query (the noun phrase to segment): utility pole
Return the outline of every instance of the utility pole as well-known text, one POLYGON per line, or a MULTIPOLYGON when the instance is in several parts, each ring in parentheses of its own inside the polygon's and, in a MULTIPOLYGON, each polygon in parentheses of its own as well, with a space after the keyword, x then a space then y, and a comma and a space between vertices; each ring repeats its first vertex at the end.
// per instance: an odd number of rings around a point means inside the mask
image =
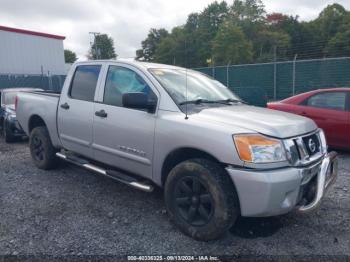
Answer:
POLYGON ((292 93, 293 97, 295 95, 295 91, 296 75, 296 64, 297 56, 299 55, 295 54, 293 62, 293 78, 292 93))
POLYGON ((231 63, 231 61, 229 61, 226 67, 226 85, 229 89, 229 67, 231 63))
POLYGON ((213 56, 211 58, 212 74, 212 76, 215 80, 215 70, 213 56))
POLYGON ((89 35, 93 35, 93 42, 90 41, 91 50, 92 52, 92 56, 95 52, 96 58, 97 59, 101 58, 100 57, 100 49, 99 49, 96 41, 96 37, 101 34, 98 32, 89 32, 89 35), (95 45, 95 50, 92 49, 93 45, 95 45))

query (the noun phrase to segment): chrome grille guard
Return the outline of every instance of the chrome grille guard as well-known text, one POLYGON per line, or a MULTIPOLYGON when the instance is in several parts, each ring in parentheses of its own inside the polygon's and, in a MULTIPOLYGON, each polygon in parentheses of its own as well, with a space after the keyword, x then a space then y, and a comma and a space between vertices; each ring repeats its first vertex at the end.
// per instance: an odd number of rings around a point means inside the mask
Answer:
POLYGON ((297 210, 302 213, 308 212, 317 208, 320 203, 322 198, 330 186, 335 182, 338 172, 338 161, 336 152, 332 151, 326 155, 321 164, 320 169, 317 175, 316 187, 316 191, 314 199, 309 203, 305 205, 297 207, 297 210))

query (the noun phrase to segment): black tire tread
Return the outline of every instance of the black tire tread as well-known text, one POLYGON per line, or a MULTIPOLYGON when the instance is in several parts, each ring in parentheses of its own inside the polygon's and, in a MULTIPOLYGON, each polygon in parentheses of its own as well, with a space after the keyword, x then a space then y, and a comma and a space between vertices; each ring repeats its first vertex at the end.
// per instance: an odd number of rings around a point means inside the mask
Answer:
POLYGON ((34 163, 39 169, 48 170, 56 168, 58 166, 59 160, 56 156, 56 152, 58 151, 52 144, 47 128, 44 126, 40 126, 35 128, 31 131, 29 141, 30 149, 34 163), (45 156, 43 161, 37 161, 33 156, 31 145, 32 145, 32 140, 33 136, 40 136, 41 139, 44 144, 45 150, 45 156))
POLYGON ((167 204, 167 189, 176 177, 176 173, 188 165, 198 165, 207 170, 209 174, 216 182, 221 190, 226 206, 225 210, 226 214, 223 214, 224 219, 214 226, 206 228, 205 230, 196 230, 190 226, 190 228, 186 228, 185 222, 177 219, 170 209, 168 203, 167 206, 168 212, 171 220, 186 234, 197 240, 206 241, 217 239, 231 228, 239 215, 240 211, 238 197, 233 182, 223 167, 219 163, 206 159, 200 159, 196 158, 185 161, 179 164, 172 169, 167 179, 165 187, 165 198, 167 204))

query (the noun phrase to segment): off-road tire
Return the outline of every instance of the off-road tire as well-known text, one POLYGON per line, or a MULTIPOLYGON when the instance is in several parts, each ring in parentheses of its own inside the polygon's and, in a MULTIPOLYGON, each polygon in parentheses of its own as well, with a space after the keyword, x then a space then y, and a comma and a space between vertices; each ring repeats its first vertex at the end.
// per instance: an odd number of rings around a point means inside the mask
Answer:
MULTIPOLYGON (((232 227, 240 213, 238 196, 233 183, 225 169, 216 162, 205 159, 192 159, 181 163, 174 167, 169 174, 165 183, 165 191, 164 189, 166 207, 170 218, 175 225, 185 234, 197 240, 206 241, 217 239, 228 231, 232 227), (181 182, 190 183, 191 179, 194 181, 200 181, 202 187, 200 191, 209 193, 212 208, 207 209, 206 215, 211 212, 206 221, 193 226, 194 222, 188 223, 190 215, 185 219, 183 213, 185 212, 181 206, 179 210, 179 201, 191 194, 186 190, 185 197, 178 197, 179 191, 182 195, 183 186, 181 182)), ((198 197, 189 197, 186 204, 191 202, 189 210, 191 208, 199 210, 205 202, 201 203, 203 197, 209 198, 207 193, 198 197)), ((196 215, 198 221, 202 221, 202 214, 198 211, 196 215)))
POLYGON ((53 146, 47 128, 43 126, 40 126, 33 129, 30 134, 29 141, 30 152, 34 163, 39 169, 48 170, 56 168, 60 160, 55 155, 58 150, 53 146))

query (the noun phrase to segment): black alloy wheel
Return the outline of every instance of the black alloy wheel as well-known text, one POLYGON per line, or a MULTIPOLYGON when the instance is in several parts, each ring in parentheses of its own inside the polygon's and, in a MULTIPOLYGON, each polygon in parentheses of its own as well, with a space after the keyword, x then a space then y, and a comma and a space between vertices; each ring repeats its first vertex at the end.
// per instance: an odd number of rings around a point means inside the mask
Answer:
POLYGON ((33 157, 38 161, 43 161, 44 159, 44 149, 43 142, 39 136, 35 136, 32 138, 33 150, 33 157))
POLYGON ((191 176, 187 176, 189 177, 184 177, 176 183, 175 193, 176 211, 185 221, 193 226, 202 226, 208 223, 213 215, 214 207, 212 197, 208 189, 205 184, 201 182, 199 178, 191 176))

